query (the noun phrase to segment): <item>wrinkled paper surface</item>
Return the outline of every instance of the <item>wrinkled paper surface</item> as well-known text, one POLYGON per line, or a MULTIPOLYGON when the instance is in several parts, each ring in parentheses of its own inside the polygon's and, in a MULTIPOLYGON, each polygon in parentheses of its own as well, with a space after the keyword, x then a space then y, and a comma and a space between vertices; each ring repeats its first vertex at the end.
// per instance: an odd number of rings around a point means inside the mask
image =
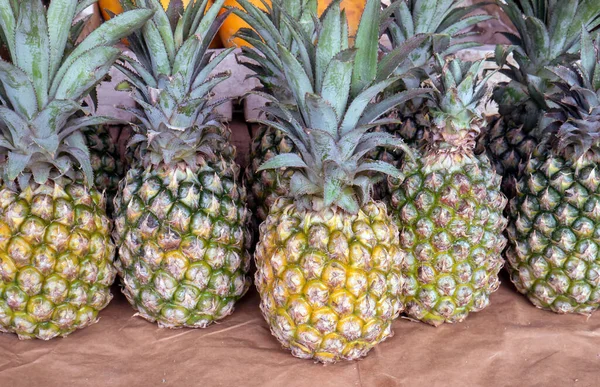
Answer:
POLYGON ((537 309, 513 289, 504 277, 502 288, 491 297, 491 306, 478 313, 471 314, 465 322, 436 328, 404 319, 397 320, 394 325, 395 336, 374 348, 364 360, 325 366, 292 357, 271 335, 258 307, 259 298, 254 288, 239 302, 233 315, 206 329, 165 330, 134 315, 132 309, 115 286, 115 300, 100 315, 100 322, 67 337, 44 342, 38 340, 20 341, 12 334, 0 334, 0 387, 43 386, 47 387, 82 386, 293 386, 539 386, 600 386, 600 312, 590 318, 574 315, 563 316, 537 309))

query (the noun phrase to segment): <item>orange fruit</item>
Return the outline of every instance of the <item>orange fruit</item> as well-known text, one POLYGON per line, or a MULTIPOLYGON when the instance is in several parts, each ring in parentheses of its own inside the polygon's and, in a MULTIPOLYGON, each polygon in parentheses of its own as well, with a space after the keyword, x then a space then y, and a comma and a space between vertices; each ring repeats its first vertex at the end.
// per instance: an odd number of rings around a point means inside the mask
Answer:
MULTIPOLYGON (((160 0, 160 2, 165 10, 168 8, 170 1, 171 0, 160 0)), ((190 1, 190 0, 182 0, 184 7, 186 7, 190 1)), ((212 4, 212 1, 209 1, 209 4, 212 4)))
MULTIPOLYGON (((98 4, 103 17, 106 21, 110 19, 110 14, 105 10, 108 10, 115 14, 119 14, 123 12, 123 9, 121 5, 119 0, 98 0, 98 4)), ((163 7, 166 10, 171 0, 160 0, 160 2, 163 7)), ((191 0, 183 0, 184 8, 191 0)), ((208 2, 212 4, 212 1, 208 2)))
MULTIPOLYGON (((242 28, 249 28, 248 24, 239 17, 232 14, 225 21, 219 31, 220 38, 225 47, 240 46, 248 46, 248 43, 233 36, 242 28)), ((366 4, 366 0, 342 0, 341 5, 342 9, 345 9, 348 20, 350 37, 356 34, 360 20, 366 4)), ((318 14, 321 15, 332 0, 318 0, 318 14)), ((226 0, 223 6, 229 6, 241 8, 236 0, 226 0)), ((265 10, 263 3, 259 0, 250 0, 250 2, 259 8, 265 10)), ((270 5, 271 1, 266 1, 270 5)))
POLYGON ((107 10, 115 14, 119 14, 123 12, 123 9, 121 5, 119 0, 99 0, 98 5, 104 20, 108 20, 112 17, 107 11, 107 10))
MULTIPOLYGON (((239 17, 231 13, 224 22, 219 31, 219 36, 224 46, 228 48, 235 46, 239 47, 244 46, 250 46, 246 41, 233 36, 242 28, 249 28, 249 25, 239 17)), ((223 6, 228 6, 242 8, 236 0, 226 0, 223 6)), ((263 10, 267 10, 264 5, 260 0, 249 0, 252 4, 263 10)), ((271 5, 270 1, 266 2, 271 5)))
MULTIPOLYGON (((362 14, 366 5, 366 0, 343 0, 341 3, 341 8, 345 10, 349 28, 349 36, 353 36, 356 35, 362 14)), ((319 17, 324 12, 327 7, 331 2, 331 0, 318 0, 318 11, 319 17)))
MULTIPOLYGON (((115 14, 119 14, 123 12, 123 9, 121 5, 119 0, 99 0, 98 4, 104 20, 109 20, 111 17, 107 10, 115 14)), ((222 48, 223 46, 217 34, 211 44, 209 48, 213 49, 218 48, 222 48)), ((170 0, 160 0, 161 4, 165 10, 169 7, 170 0)), ((184 8, 189 4, 191 0, 183 0, 184 8)), ((207 9, 213 4, 213 0, 209 0, 207 9)))

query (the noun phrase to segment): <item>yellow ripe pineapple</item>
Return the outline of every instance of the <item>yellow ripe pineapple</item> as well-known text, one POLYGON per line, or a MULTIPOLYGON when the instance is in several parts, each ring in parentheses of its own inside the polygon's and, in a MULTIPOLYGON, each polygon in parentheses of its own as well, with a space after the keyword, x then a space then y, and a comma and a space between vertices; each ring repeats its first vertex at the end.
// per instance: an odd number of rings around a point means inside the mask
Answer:
POLYGON ((12 63, 0 61, 0 206, 0 331, 16 333, 21 339, 36 338, 47 340, 57 336, 64 336, 96 322, 98 313, 112 300, 110 289, 116 274, 112 261, 115 249, 110 237, 111 224, 106 214, 105 199, 95 186, 90 158, 82 132, 85 127, 111 122, 109 118, 84 115, 81 102, 105 75, 120 54, 120 50, 112 46, 134 29, 139 28, 151 15, 150 11, 140 10, 126 13, 97 29, 75 47, 69 46, 70 31, 76 17, 90 2, 71 0, 55 0, 46 8, 40 0, 13 1, 0 0, 2 15, 0 33, 6 41, 12 63))
MULTIPOLYGON (((372 186, 379 173, 401 177, 397 169, 383 162, 365 160, 365 155, 377 146, 403 146, 402 141, 388 134, 370 133, 370 129, 380 124, 379 118, 396 105, 412 97, 425 94, 428 90, 418 89, 395 95, 377 102, 376 97, 399 78, 389 78, 394 68, 378 64, 378 43, 379 27, 380 5, 377 0, 369 0, 366 6, 353 49, 349 48, 348 27, 344 13, 340 13, 340 1, 335 1, 320 19, 314 18, 312 24, 302 26, 290 16, 280 14, 298 34, 293 37, 299 51, 310 54, 296 57, 282 43, 277 46, 287 86, 295 103, 291 106, 269 95, 268 118, 259 123, 283 131, 294 143, 299 153, 279 154, 263 164, 259 170, 285 168, 295 169, 290 181, 290 195, 276 200, 260 230, 260 238, 255 255, 257 269, 255 280, 261 299, 260 308, 274 336, 297 357, 328 363, 340 360, 354 360, 366 355, 373 346, 391 336, 391 323, 403 309, 400 299, 402 284, 400 269, 402 265, 397 229, 384 204, 371 199, 372 186)), ((281 11, 282 1, 273 3, 274 10, 281 11)))

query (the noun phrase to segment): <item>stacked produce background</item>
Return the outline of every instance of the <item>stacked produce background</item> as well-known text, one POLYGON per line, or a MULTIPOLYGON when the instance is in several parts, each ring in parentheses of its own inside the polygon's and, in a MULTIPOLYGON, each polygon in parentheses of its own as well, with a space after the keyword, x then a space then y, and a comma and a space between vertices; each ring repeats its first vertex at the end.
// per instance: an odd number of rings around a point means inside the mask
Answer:
POLYGON ((53 339, 94 323, 112 298, 110 288, 118 275, 122 290, 137 315, 166 328, 204 328, 234 313, 235 304, 254 283, 261 297, 260 307, 274 337, 295 356, 322 362, 359 359, 392 334, 391 323, 401 315, 436 326, 463 321, 469 314, 493 306, 489 296, 499 288, 499 271, 505 266, 513 283, 535 306, 558 313, 592 314, 600 305, 600 181, 597 170, 600 135, 600 5, 595 1, 496 0, 504 22, 513 24, 491 58, 472 61, 458 59, 463 51, 475 47, 476 24, 492 22, 483 5, 451 0, 339 1, 291 0, 261 1, 99 1, 106 21, 83 38, 84 20, 77 16, 96 1, 54 0, 0 1, 0 36, 7 58, 0 62, 0 329, 23 338, 53 339), (247 167, 238 165, 229 126, 217 109, 227 102, 215 89, 232 75, 221 64, 233 55, 262 85, 253 92, 267 101, 258 120, 247 167), (134 102, 125 109, 133 122, 98 114, 98 88, 112 68, 124 76, 112 85, 134 102), (498 114, 485 115, 495 103, 498 114))

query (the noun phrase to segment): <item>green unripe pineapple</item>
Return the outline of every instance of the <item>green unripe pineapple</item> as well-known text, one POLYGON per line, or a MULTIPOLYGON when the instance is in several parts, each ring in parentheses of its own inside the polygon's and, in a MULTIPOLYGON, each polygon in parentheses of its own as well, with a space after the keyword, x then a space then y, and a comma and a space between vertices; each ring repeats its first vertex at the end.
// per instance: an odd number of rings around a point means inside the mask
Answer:
POLYGON ((511 243, 507 252, 508 266, 512 281, 520 292, 526 295, 533 304, 540 308, 551 310, 557 313, 577 313, 589 315, 600 306, 600 253, 597 241, 600 218, 600 179, 598 175, 600 126, 600 42, 593 44, 591 38, 584 29, 581 48, 581 61, 568 67, 551 68, 559 80, 555 83, 560 92, 548 98, 560 107, 550 110, 541 121, 545 141, 534 153, 524 167, 517 184, 517 196, 511 201, 510 210, 511 222, 508 229, 511 243))
POLYGON ((138 61, 125 58, 116 66, 130 79, 119 87, 129 89, 140 108, 131 110, 141 124, 135 127, 137 132, 130 142, 130 146, 139 145, 139 154, 121 184, 115 200, 115 230, 113 234, 119 249, 119 257, 116 266, 122 281, 124 294, 141 317, 167 328, 191 327, 202 328, 231 314, 235 304, 250 287, 248 245, 250 241, 248 227, 250 214, 246 207, 246 193, 240 178, 240 168, 235 162, 235 149, 230 142, 230 131, 215 109, 222 101, 212 99, 213 87, 229 77, 228 73, 212 75, 212 71, 232 50, 228 49, 214 56, 207 48, 227 14, 217 15, 225 0, 219 0, 209 7, 206 0, 190 2, 183 11, 181 2, 173 2, 166 12, 157 0, 137 0, 136 5, 154 10, 154 16, 141 32, 128 38, 138 61), (126 65, 131 65, 137 74, 132 73, 126 65))
POLYGON ((415 159, 406 159, 401 168, 405 181, 391 179, 389 188, 391 208, 400 230, 400 243, 403 254, 403 299, 407 314, 411 317, 436 326, 446 322, 460 322, 471 312, 479 311, 489 305, 489 297, 499 286, 498 273, 503 264, 501 253, 507 243, 503 233, 507 220, 501 215, 508 201, 500 191, 501 177, 497 175, 486 156, 474 156, 475 141, 480 132, 483 121, 478 105, 485 102, 487 78, 478 79, 483 61, 471 63, 450 58, 446 63, 439 56, 432 80, 434 86, 433 101, 429 103, 429 113, 432 117, 431 128, 426 134, 426 145, 416 153, 415 159))
POLYGON ((126 172, 133 161, 134 155, 134 151, 126 146, 132 134, 131 126, 127 125, 103 125, 90 128, 85 132, 86 142, 89 149, 91 162, 94 175, 95 186, 104 191, 107 198, 107 213, 112 216, 113 210, 113 200, 118 188, 119 183, 125 176, 126 172))
POLYGON ((555 74, 548 70, 549 66, 568 64, 577 59, 580 43, 580 32, 583 25, 589 32, 600 26, 600 8, 596 2, 587 0, 556 1, 546 0, 536 1, 534 6, 530 0, 494 0, 513 23, 517 33, 503 33, 512 42, 510 46, 497 46, 496 51, 496 61, 503 74, 509 77, 511 81, 498 83, 494 88, 493 99, 499 109, 499 116, 491 121, 481 140, 489 155, 497 172, 503 177, 503 191, 510 199, 516 195, 515 184, 520 166, 525 163, 541 140, 536 134, 539 120, 549 107, 543 95, 553 92, 552 82, 557 79, 555 74), (511 53, 517 66, 507 60, 511 53))

